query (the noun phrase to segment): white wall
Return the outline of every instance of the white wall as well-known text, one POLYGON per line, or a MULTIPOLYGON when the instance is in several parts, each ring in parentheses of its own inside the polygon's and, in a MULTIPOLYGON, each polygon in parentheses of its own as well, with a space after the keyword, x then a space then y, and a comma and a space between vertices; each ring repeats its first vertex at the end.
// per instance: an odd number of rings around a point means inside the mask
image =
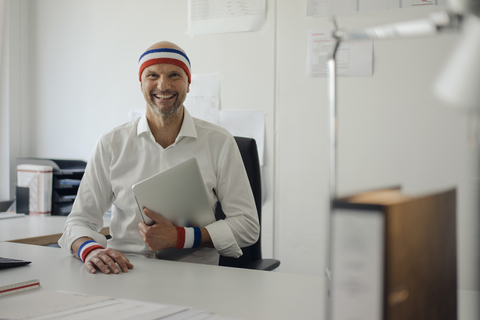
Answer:
MULTIPOLYGON (((465 289, 479 288, 479 224, 476 188, 478 179, 476 156, 478 148, 469 148, 466 129, 467 116, 440 107, 430 95, 432 82, 449 50, 455 43, 456 35, 447 35, 435 38, 374 42, 374 76, 367 78, 339 78, 338 83, 339 114, 338 119, 339 135, 338 192, 340 196, 371 189, 401 185, 405 193, 416 195, 456 187, 458 191, 457 218, 459 287, 465 289)), ((282 271, 322 274, 325 262, 327 240, 328 184, 328 112, 326 79, 310 79, 305 77, 305 68, 307 29, 332 29, 330 18, 305 18, 305 6, 295 1, 278 1, 277 90, 277 113, 276 200, 275 211, 278 225, 279 257, 289 257, 283 261, 282 271)), ((337 23, 342 28, 351 29, 423 17, 430 10, 412 10, 337 16, 337 23)))
POLYGON ((8 149, 9 145, 8 122, 8 90, 7 85, 8 81, 7 77, 8 73, 7 54, 7 47, 6 43, 8 42, 7 35, 8 35, 7 22, 7 16, 6 0, 0 0, 0 154, 7 155, 0 158, 0 200, 9 198, 10 189, 9 164, 8 149))
MULTIPOLYGON (((144 106, 136 73, 138 56, 147 47, 158 40, 169 39, 183 47, 191 57, 194 73, 219 73, 221 77, 221 109, 262 110, 266 112, 267 138, 264 177, 267 194, 264 206, 264 240, 266 257, 272 254, 272 238, 275 230, 275 256, 282 261, 279 272, 324 274, 328 229, 328 120, 326 79, 306 78, 307 33, 309 29, 332 28, 328 18, 305 17, 305 2, 296 0, 268 0, 267 24, 263 31, 192 37, 187 36, 187 0, 142 1, 96 0, 49 0, 35 1, 21 0, 28 5, 22 12, 27 16, 23 25, 28 25, 28 57, 23 59, 28 71, 16 85, 24 96, 21 104, 28 111, 29 135, 20 140, 29 147, 26 156, 87 159, 95 142, 102 133, 127 120, 128 111, 144 106)), ((458 187, 458 224, 459 286, 463 289, 479 289, 479 224, 476 198, 477 172, 476 155, 479 147, 471 149, 467 146, 466 116, 441 107, 429 96, 431 82, 447 53, 454 44, 456 35, 435 38, 379 42, 374 43, 374 76, 369 78, 339 78, 339 191, 341 195, 373 188, 402 184, 406 193, 418 194, 453 187, 458 187)), ((351 28, 418 18, 429 11, 419 10, 337 16, 340 27, 351 28)))
POLYGON ((29 135, 30 129, 29 123, 31 119, 29 111, 28 95, 29 89, 30 84, 26 80, 28 73, 29 55, 28 44, 29 46, 27 17, 29 12, 28 3, 24 1, 6 1, 7 16, 2 22, 5 29, 4 38, 5 42, 2 51, 0 86, 0 124, 1 128, 0 147, 1 156, 0 165, 0 199, 7 199, 14 198, 15 193, 16 165, 14 160, 18 157, 30 155, 29 145, 30 141, 29 135))

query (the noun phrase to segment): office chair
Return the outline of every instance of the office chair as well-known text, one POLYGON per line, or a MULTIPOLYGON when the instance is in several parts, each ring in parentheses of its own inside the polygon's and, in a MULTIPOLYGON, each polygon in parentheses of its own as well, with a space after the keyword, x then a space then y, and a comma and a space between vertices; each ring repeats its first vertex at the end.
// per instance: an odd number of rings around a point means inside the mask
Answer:
MULTIPOLYGON (((255 139, 240 137, 234 137, 238 145, 249 180, 254 197, 261 229, 261 218, 262 200, 261 179, 260 168, 256 143, 255 139)), ((256 243, 250 246, 242 248, 243 255, 238 258, 235 258, 220 256, 219 265, 224 266, 234 267, 267 271, 271 271, 275 269, 280 265, 280 261, 275 259, 262 259, 261 244, 261 238, 260 236, 256 243)), ((218 220, 226 217, 221 208, 221 204, 217 203, 215 215, 218 220)))

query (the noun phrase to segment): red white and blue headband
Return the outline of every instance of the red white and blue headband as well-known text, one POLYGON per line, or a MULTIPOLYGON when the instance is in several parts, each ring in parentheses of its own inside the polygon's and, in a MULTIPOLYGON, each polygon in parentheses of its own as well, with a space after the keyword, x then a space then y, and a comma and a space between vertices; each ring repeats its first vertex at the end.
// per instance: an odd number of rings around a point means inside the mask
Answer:
POLYGON ((156 49, 149 50, 142 54, 139 60, 139 76, 140 82, 143 70, 149 66, 154 64, 165 63, 176 65, 182 68, 186 73, 188 77, 188 83, 191 83, 191 67, 190 62, 186 54, 179 50, 167 48, 162 48, 156 49))

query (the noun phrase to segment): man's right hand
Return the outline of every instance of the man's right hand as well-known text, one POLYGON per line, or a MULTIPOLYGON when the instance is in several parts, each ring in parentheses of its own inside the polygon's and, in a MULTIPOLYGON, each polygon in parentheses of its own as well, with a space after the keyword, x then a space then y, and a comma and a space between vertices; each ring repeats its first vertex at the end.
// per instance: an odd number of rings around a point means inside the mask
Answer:
MULTIPOLYGON (((121 253, 109 248, 105 249, 94 249, 86 256, 85 261, 85 266, 88 271, 93 274, 96 273, 97 269, 101 271, 106 274, 112 273, 117 274, 122 270, 122 272, 128 272, 128 269, 132 269, 134 267, 126 257, 121 253)), ((91 239, 87 238, 80 238, 75 241, 72 246, 73 251, 77 257, 78 249, 82 243, 91 239)))

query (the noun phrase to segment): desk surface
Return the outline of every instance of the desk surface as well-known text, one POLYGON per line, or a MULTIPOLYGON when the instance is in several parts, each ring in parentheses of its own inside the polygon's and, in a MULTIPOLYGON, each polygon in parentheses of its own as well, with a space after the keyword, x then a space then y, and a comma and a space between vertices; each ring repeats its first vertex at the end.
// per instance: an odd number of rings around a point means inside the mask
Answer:
POLYGON ((107 296, 191 307, 210 311, 222 316, 243 319, 323 319, 324 301, 323 287, 324 281, 323 277, 259 271, 167 261, 133 256, 128 256, 135 267, 127 273, 115 275, 89 274, 80 261, 60 249, 6 242, 0 242, 0 256, 33 261, 29 266, 0 270, 0 286, 36 279, 40 280, 42 290, 62 290, 102 296, 107 296))
MULTIPOLYGON (((125 274, 114 275, 88 274, 82 263, 61 249, 7 242, 1 242, 24 238, 41 237, 62 232, 66 217, 48 216, 46 217, 30 217, 0 220, 0 255, 6 257, 32 261, 32 265, 12 269, 0 270, 0 286, 8 285, 34 279, 40 279, 42 290, 62 290, 90 294, 184 306, 208 310, 222 316, 245 319, 324 319, 325 298, 323 277, 259 271, 158 260, 134 256, 128 257, 136 267, 125 274)), ((480 320, 480 295, 478 291, 459 290, 458 300, 459 320, 480 320)))
POLYGON ((24 216, 22 217, 3 219, 0 220, 0 241, 8 241, 27 238, 44 236, 49 235, 62 233, 67 217, 61 216, 24 216))
MULTIPOLYGON (((63 232, 65 223, 68 217, 64 216, 27 216, 4 219, 0 219, 0 241, 12 241, 31 244, 45 245, 46 244, 55 243, 60 237, 63 232)), ((104 219, 104 225, 109 226, 109 219, 104 219)), ((106 228, 104 232, 109 232, 106 228)))

